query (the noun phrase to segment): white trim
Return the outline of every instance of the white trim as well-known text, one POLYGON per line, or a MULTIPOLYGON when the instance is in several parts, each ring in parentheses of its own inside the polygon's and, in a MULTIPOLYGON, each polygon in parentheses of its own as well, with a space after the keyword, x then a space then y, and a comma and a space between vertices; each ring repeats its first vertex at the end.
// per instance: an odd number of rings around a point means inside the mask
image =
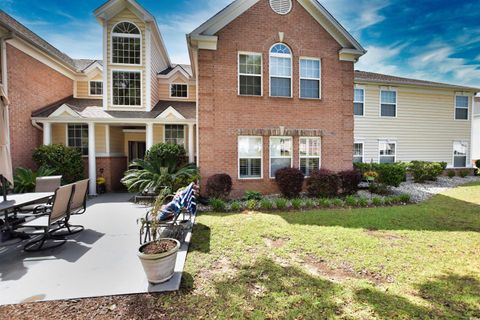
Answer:
POLYGON ((391 87, 380 87, 379 96, 379 117, 382 118, 393 119, 398 118, 398 103, 399 105, 398 98, 398 92, 397 88, 391 87), (395 115, 394 117, 388 116, 382 116, 382 104, 389 105, 395 105, 395 115), (395 104, 389 103, 382 103, 382 92, 385 92, 395 92, 395 104))
POLYGON ((189 82, 192 77, 191 75, 187 73, 181 65, 176 65, 169 73, 164 75, 163 74, 159 74, 158 73, 157 78, 162 79, 169 79, 176 73, 181 73, 189 82))
MULTIPOLYGON (((322 167, 322 138, 320 137, 306 137, 300 136, 302 137, 299 137, 298 157, 299 161, 298 166, 301 171, 301 160, 304 159, 319 159, 319 169, 323 168, 322 167), (320 152, 319 156, 302 156, 300 150, 301 144, 301 140, 304 139, 307 141, 307 154, 309 150, 309 146, 308 141, 311 140, 319 140, 320 144, 320 152)), ((308 177, 310 176, 305 176, 308 177)))
MULTIPOLYGON (((364 141, 360 141, 356 139, 355 138, 354 145, 354 150, 352 151, 355 151, 355 144, 361 144, 362 146, 362 159, 361 163, 365 163, 365 143, 364 141)), ((354 158, 356 157, 354 152, 353 157, 354 158)), ((353 160, 355 159, 351 159, 353 160)))
POLYGON ((356 85, 354 87, 354 91, 357 90, 363 90, 363 101, 356 101, 355 98, 355 93, 354 95, 354 99, 353 103, 362 103, 363 105, 363 114, 361 115, 356 115, 354 110, 354 116, 358 118, 362 118, 365 117, 366 110, 365 105, 365 98, 366 90, 364 86, 356 85))
POLYGON ((104 88, 103 81, 101 80, 89 80, 88 83, 88 96, 95 97, 101 97, 103 96, 103 92, 104 88), (91 83, 93 82, 97 82, 102 83, 102 94, 91 94, 91 83))
POLYGON ((378 158, 377 162, 380 163, 381 163, 381 157, 392 157, 391 155, 387 156, 388 155, 381 156, 380 153, 381 149, 380 148, 380 144, 384 143, 387 144, 394 144, 395 146, 395 154, 393 155, 394 159, 394 162, 392 163, 396 163, 397 162, 398 152, 398 144, 396 140, 386 139, 379 139, 378 142, 378 150, 377 154, 378 158))
POLYGON ((141 126, 147 123, 162 124, 182 124, 186 125, 190 123, 196 124, 196 119, 174 120, 167 120, 155 118, 85 118, 81 117, 75 118, 62 118, 64 117, 56 118, 38 118, 32 118, 32 120, 38 123, 65 123, 67 122, 73 124, 90 122, 94 122, 97 124, 131 124, 137 126, 141 126))
POLYGON ((143 108, 143 90, 142 86, 143 78, 143 70, 118 69, 113 69, 110 71, 111 75, 110 87, 111 101, 111 106, 112 106, 111 110, 113 110, 113 108, 117 108, 124 111, 128 108, 132 108, 136 109, 143 108), (113 86, 114 79, 113 74, 114 72, 125 72, 136 73, 140 73, 140 105, 114 105, 113 86))
POLYGON ((123 129, 122 132, 125 133, 146 133, 146 129, 123 129))
POLYGON ((272 0, 269 0, 269 3, 272 10, 277 14, 282 15, 286 15, 290 13, 293 7, 293 5, 292 0, 288 0, 290 5, 288 11, 286 12, 278 12, 276 8, 275 9, 272 3, 272 0))
POLYGON ((299 98, 305 100, 321 100, 322 98, 322 60, 319 58, 301 56, 300 58, 299 56, 299 98), (319 63, 319 78, 314 78, 302 77, 301 74, 301 64, 302 60, 307 60, 318 61, 319 63), (301 80, 310 80, 319 81, 319 96, 318 98, 314 98, 302 97, 301 94, 302 91, 301 80))
POLYGON ((151 33, 150 29, 147 24, 145 27, 145 57, 146 55, 145 64, 145 83, 146 87, 145 98, 146 99, 145 104, 145 109, 147 112, 151 111, 153 107, 152 104, 152 85, 151 81, 152 67, 151 57, 152 53, 151 46, 151 33))
POLYGON ((164 119, 168 118, 169 115, 171 115, 180 120, 186 120, 184 116, 179 113, 174 107, 170 106, 165 110, 160 114, 160 115, 155 118, 158 119, 164 119))
POLYGON ((110 125, 106 124, 105 127, 105 135, 106 153, 108 155, 110 155, 111 151, 110 140, 110 125))
POLYGON ((272 139, 283 139, 288 140, 288 138, 291 142, 291 155, 290 157, 282 156, 277 156, 273 157, 275 159, 290 159, 291 164, 289 168, 293 168, 293 157, 294 151, 293 140, 294 140, 292 136, 270 136, 269 139, 269 178, 271 179, 275 179, 275 177, 271 175, 272 167, 272 139))
POLYGON ((183 126, 184 136, 184 141, 183 145, 184 149, 186 149, 187 143, 187 131, 186 129, 188 125, 183 124, 174 122, 172 123, 167 123, 163 124, 163 130, 162 139, 162 143, 166 144, 166 126, 170 125, 171 126, 175 125, 178 126, 183 126))
POLYGON ((470 97, 469 95, 462 92, 455 92, 454 101, 454 120, 457 121, 461 121, 465 122, 466 121, 470 121, 470 97), (457 119, 456 117, 456 113, 457 109, 467 109, 467 119, 457 119), (457 106, 457 97, 466 97, 467 99, 468 104, 467 108, 457 106))
POLYGON ((187 83, 183 83, 171 82, 173 83, 169 83, 169 98, 174 99, 178 99, 185 100, 190 98, 189 95, 189 84, 187 83), (187 86, 187 96, 185 97, 178 97, 172 96, 172 86, 174 85, 183 85, 187 86))
POLYGON ((237 93, 239 96, 256 97, 263 97, 263 70, 264 72, 263 63, 263 54, 254 52, 238 51, 237 56, 237 93), (244 74, 240 73, 240 56, 242 55, 247 55, 260 56, 261 60, 261 70, 260 75, 252 74, 244 74), (249 76, 256 77, 260 76, 261 82, 261 94, 259 95, 255 95, 241 94, 240 91, 240 76, 249 76))
POLYGON ((107 110, 109 105, 108 95, 108 63, 107 65, 108 59, 108 33, 107 22, 102 22, 103 24, 103 62, 105 65, 105 67, 102 72, 103 80, 105 86, 106 84, 107 88, 103 88, 103 110, 107 110))
POLYGON ((293 52, 291 48, 286 44, 281 42, 277 42, 271 46, 268 52, 269 58, 269 97, 276 98, 293 98, 293 52), (274 57, 286 59, 290 59, 290 70, 291 74, 290 77, 282 76, 272 76, 275 78, 290 79, 290 83, 291 89, 290 96, 272 96, 272 91, 271 87, 272 81, 271 67, 272 69, 271 57, 274 57), (290 55, 284 54, 271 53, 272 48, 280 44, 285 45, 290 51, 290 55))
POLYGON ((468 141, 459 139, 461 140, 453 140, 452 147, 452 168, 456 169, 469 168, 471 167, 469 154, 470 148, 471 150, 470 144, 468 141), (465 155, 466 161, 466 167, 455 167, 455 143, 466 144, 467 148, 465 155))
POLYGON ((247 136, 243 135, 237 137, 237 153, 238 179, 241 180, 262 180, 264 175, 264 164, 263 153, 264 145, 263 136, 247 136), (240 157, 239 147, 240 139, 242 138, 260 138, 261 150, 261 152, 260 157, 240 157), (241 178, 240 167, 240 160, 243 159, 261 159, 260 177, 250 177, 244 178, 246 177, 241 178))
POLYGON ((66 117, 62 116, 65 112, 66 113, 70 116, 76 118, 83 118, 80 114, 70 108, 68 105, 64 104, 63 104, 51 114, 50 114, 48 118, 64 118, 66 117))
POLYGON ((142 56, 144 51, 143 45, 142 32, 140 28, 133 22, 128 20, 122 20, 113 25, 111 29, 110 40, 110 61, 109 61, 111 65, 126 66, 134 66, 136 67, 143 66, 143 60, 142 56), (136 64, 113 62, 113 37, 132 38, 136 38, 140 39, 140 63, 136 64), (113 31, 117 25, 125 22, 130 23, 134 25, 139 31, 140 35, 132 34, 114 33, 113 31))
POLYGON ((3 89, 4 93, 8 96, 8 75, 7 54, 7 43, 5 39, 1 38, 0 48, 1 52, 0 51, 1 57, 0 59, 1 63, 1 76, 2 82, 1 82, 3 89))

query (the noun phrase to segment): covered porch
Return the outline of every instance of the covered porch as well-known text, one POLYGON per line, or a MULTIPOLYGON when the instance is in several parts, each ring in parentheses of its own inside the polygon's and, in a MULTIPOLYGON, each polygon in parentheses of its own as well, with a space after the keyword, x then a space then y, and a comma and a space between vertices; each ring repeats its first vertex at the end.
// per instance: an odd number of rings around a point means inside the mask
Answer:
POLYGON ((85 107, 80 110, 70 103, 61 104, 47 114, 39 114, 32 117, 33 124, 43 131, 43 145, 60 144, 79 149, 83 155, 85 163, 85 174, 90 180, 89 194, 93 196, 97 194, 96 179, 102 175, 106 180, 107 192, 124 190, 120 181, 128 167, 129 163, 137 159, 141 159, 154 144, 167 143, 182 145, 185 149, 190 163, 196 163, 196 124, 194 104, 181 103, 181 105, 174 106, 175 102, 169 102, 162 105, 158 104, 152 112, 111 111, 113 112, 104 111, 99 107, 85 107))

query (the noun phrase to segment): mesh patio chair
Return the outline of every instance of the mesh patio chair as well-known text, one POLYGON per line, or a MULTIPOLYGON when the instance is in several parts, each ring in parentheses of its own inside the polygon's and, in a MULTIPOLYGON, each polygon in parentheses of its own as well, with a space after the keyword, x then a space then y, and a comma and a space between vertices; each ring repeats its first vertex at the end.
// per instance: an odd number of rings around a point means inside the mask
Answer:
POLYGON ((88 196, 88 192, 89 178, 81 181, 74 183, 74 191, 71 202, 69 210, 65 219, 62 223, 62 227, 52 231, 55 236, 62 236, 73 235, 78 233, 84 230, 84 227, 80 225, 72 225, 69 223, 72 215, 80 215, 86 212, 86 208, 88 196), (60 231, 64 229, 67 230, 60 231))
MULTIPOLYGON (((61 182, 62 176, 47 176, 45 177, 36 177, 35 193, 56 192, 54 191, 61 186, 61 182)), ((27 213, 31 214, 39 210, 35 211, 35 208, 42 204, 49 203, 49 201, 45 202, 39 202, 29 205, 23 207, 19 209, 20 213, 27 213)))
POLYGON ((46 250, 58 247, 66 243, 66 239, 53 234, 55 231, 62 227, 69 213, 71 203, 75 187, 73 184, 64 186, 58 188, 55 192, 51 206, 45 207, 42 214, 37 218, 21 225, 23 227, 27 228, 42 229, 43 233, 39 234, 36 232, 29 235, 36 236, 40 236, 29 242, 24 247, 24 251, 31 252, 46 250), (52 241, 52 245, 45 245, 47 241, 52 241))

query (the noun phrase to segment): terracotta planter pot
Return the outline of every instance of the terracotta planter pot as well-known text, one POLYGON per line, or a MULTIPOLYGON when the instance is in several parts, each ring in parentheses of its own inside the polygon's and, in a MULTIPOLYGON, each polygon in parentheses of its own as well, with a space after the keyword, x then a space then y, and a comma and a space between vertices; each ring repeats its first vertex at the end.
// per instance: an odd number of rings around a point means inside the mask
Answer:
POLYGON ((176 262, 177 254, 180 247, 180 242, 175 239, 158 239, 161 240, 168 240, 173 241, 177 244, 175 248, 167 252, 159 254, 144 254, 141 250, 151 242, 142 245, 138 250, 137 254, 141 262, 147 277, 148 281, 153 284, 157 284, 165 282, 171 279, 174 274, 174 270, 176 262))

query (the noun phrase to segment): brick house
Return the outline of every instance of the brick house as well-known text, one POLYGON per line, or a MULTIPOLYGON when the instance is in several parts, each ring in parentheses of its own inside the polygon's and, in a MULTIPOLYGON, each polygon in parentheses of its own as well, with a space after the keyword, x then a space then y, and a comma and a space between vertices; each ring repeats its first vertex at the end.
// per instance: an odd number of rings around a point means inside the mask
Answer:
POLYGON ((12 103, 11 126, 13 161, 16 166, 31 166, 31 149, 40 144, 59 143, 78 148, 83 152, 91 181, 90 193, 95 194, 95 179, 100 168, 104 169, 110 191, 120 189, 119 181, 129 162, 143 155, 153 144, 161 142, 184 145, 191 162, 197 162, 204 180, 215 173, 228 173, 234 180, 234 190, 238 195, 247 190, 275 192, 274 174, 280 167, 299 167, 307 175, 319 167, 337 171, 352 168, 353 161, 395 162, 412 160, 445 161, 452 167, 471 167, 473 100, 478 89, 358 71, 354 71, 354 64, 366 51, 317 0, 237 0, 186 36, 192 65, 179 65, 171 62, 154 17, 134 0, 110 0, 93 12, 103 29, 103 60, 74 60, 62 53, 1 11, 0 24, 2 51, 2 79, 7 80, 12 103), (36 81, 24 75, 34 66, 36 81))

